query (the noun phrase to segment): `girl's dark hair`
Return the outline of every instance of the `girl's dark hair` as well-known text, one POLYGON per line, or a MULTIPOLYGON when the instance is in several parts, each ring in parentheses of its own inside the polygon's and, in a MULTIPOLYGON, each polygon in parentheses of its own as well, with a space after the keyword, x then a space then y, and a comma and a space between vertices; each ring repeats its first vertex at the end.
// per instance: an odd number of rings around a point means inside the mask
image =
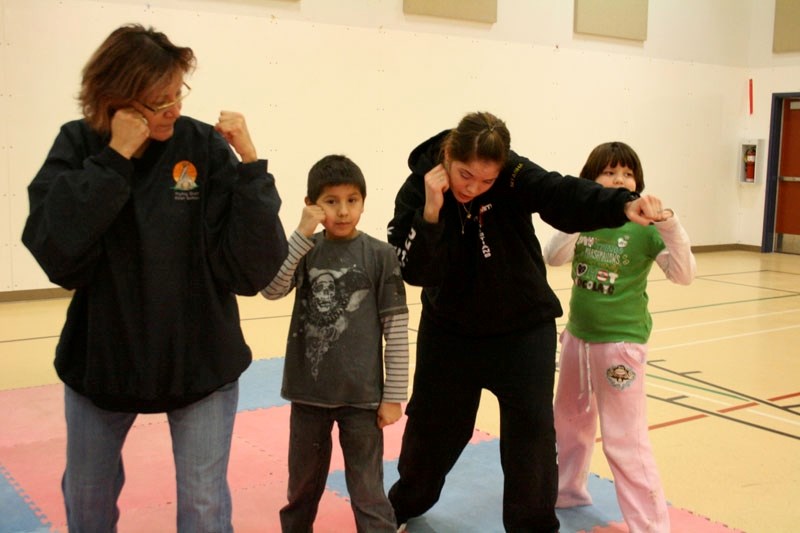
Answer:
POLYGON ((353 185, 359 189, 362 199, 366 199, 366 183, 362 171, 354 162, 344 155, 327 155, 314 164, 309 171, 307 187, 307 197, 314 204, 326 187, 341 185, 353 185))
POLYGON ((510 153, 510 132, 503 121, 490 113, 486 112, 473 112, 464 116, 456 128, 450 131, 442 144, 443 156, 445 150, 451 159, 463 162, 469 162, 476 159, 489 161, 498 163, 501 167, 505 165, 510 153))
POLYGON ((149 92, 169 83, 175 74, 191 72, 195 68, 196 59, 191 48, 175 46, 164 34, 137 24, 128 24, 120 27, 112 32, 94 53, 83 69, 81 87, 78 99, 84 116, 91 127, 102 134, 110 132, 111 118, 117 109, 130 106, 133 100, 139 100, 149 92))
POLYGON ((622 142, 615 141, 601 144, 593 149, 580 173, 580 177, 594 181, 598 178, 607 166, 614 168, 619 165, 625 166, 633 171, 636 185, 636 192, 641 193, 645 187, 642 166, 638 156, 634 150, 628 145, 622 142))

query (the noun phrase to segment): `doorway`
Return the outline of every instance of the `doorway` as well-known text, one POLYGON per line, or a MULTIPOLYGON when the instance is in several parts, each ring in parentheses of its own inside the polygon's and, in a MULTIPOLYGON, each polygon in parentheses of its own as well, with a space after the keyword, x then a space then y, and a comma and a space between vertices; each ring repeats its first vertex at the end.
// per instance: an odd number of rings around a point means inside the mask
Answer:
POLYGON ((800 254, 800 93, 773 93, 767 168, 767 177, 762 245, 762 252, 773 252, 800 254))

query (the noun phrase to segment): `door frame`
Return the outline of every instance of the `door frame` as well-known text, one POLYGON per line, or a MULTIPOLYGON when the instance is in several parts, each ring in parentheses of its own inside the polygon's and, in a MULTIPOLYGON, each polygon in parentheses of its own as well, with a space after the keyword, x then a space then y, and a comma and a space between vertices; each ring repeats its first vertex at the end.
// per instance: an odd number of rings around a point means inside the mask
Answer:
POLYGON ((761 252, 770 253, 774 251, 775 229, 775 222, 777 206, 778 182, 778 166, 780 153, 784 100, 791 98, 795 99, 800 98, 800 91, 790 93, 773 93, 770 122, 768 145, 768 153, 766 179, 764 216, 763 223, 761 252))

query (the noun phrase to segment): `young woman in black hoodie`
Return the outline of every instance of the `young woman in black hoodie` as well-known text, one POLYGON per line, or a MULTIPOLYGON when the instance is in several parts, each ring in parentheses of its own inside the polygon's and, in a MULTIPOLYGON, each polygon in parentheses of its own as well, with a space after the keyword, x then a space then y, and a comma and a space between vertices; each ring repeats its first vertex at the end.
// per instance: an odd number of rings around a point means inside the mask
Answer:
POLYGON ((555 319, 563 314, 558 300, 546 281, 546 269, 530 215, 535 213, 558 230, 572 232, 619 226, 629 220, 642 224, 661 219, 661 201, 652 196, 640 196, 624 189, 608 189, 592 182, 550 172, 510 150, 510 134, 504 122, 488 112, 466 114, 455 129, 442 131, 413 150, 409 158, 410 175, 396 196, 394 217, 388 228, 388 239, 397 249, 406 283, 423 287, 413 389, 399 462, 400 479, 388 492, 400 525, 425 512, 437 502, 446 476, 472 436, 482 389, 490 390, 498 399, 500 411, 500 455, 505 476, 503 520, 507 532, 557 532, 560 525, 555 513, 557 466, 552 404, 554 383, 556 339, 555 319))

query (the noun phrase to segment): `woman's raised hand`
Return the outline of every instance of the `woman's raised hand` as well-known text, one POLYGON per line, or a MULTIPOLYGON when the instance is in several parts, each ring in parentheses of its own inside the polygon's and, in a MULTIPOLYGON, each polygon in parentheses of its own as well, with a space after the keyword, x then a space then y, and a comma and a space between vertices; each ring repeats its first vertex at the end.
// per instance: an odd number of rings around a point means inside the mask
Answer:
POLYGON ((237 112, 224 110, 220 112, 218 121, 215 128, 228 142, 240 157, 243 163, 249 163, 257 160, 257 155, 256 150, 251 138, 243 115, 237 112))
POLYGON ((437 223, 439 219, 439 214, 444 202, 444 194, 449 188, 449 176, 443 164, 439 164, 425 174, 424 178, 426 198, 423 215, 425 220, 430 223, 437 223))
POLYGON ((118 109, 114 114, 111 120, 111 138, 108 145, 128 160, 145 144, 151 134, 147 119, 138 111, 132 107, 128 108, 118 109))

